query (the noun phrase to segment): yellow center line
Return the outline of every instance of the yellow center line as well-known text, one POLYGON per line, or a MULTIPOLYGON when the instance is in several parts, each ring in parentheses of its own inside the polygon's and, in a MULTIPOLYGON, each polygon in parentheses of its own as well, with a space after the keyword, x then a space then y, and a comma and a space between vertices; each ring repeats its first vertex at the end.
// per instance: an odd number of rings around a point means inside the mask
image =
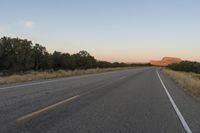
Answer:
POLYGON ((70 98, 63 100, 54 104, 48 106, 39 110, 33 112, 20 117, 15 120, 17 121, 21 121, 32 117, 39 114, 51 109, 59 105, 66 103, 79 97, 81 96, 79 95, 75 95, 77 96, 74 96, 70 98))
POLYGON ((122 79, 126 78, 126 76, 125 76, 121 77, 119 78, 122 79))

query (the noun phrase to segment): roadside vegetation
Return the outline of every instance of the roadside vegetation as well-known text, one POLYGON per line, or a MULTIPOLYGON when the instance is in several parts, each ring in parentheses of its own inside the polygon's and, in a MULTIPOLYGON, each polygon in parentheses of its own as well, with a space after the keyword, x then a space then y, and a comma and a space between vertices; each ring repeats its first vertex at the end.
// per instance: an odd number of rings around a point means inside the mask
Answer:
POLYGON ((62 53, 64 52, 54 51, 53 53, 49 53, 43 45, 37 44, 33 44, 32 41, 25 39, 5 37, 1 37, 0 40, 0 84, 5 83, 34 80, 37 79, 43 79, 60 77, 78 75, 85 74, 102 72, 114 70, 118 70, 123 68, 139 66, 148 66, 151 64, 128 64, 121 62, 115 62, 113 63, 105 61, 101 61, 96 59, 86 51, 83 50, 77 53, 73 54, 67 53, 68 52, 62 53))
POLYGON ((172 70, 178 71, 191 72, 195 73, 200 74, 200 63, 198 62, 185 61, 181 61, 183 62, 171 64, 166 67, 172 70))
POLYGON ((193 96, 199 101, 200 101, 200 63, 196 62, 182 61, 184 62, 172 64, 167 66, 167 68, 163 69, 163 72, 173 79, 181 86, 185 89, 184 90, 193 96))
POLYGON ((66 70, 49 71, 44 71, 40 72, 34 71, 30 71, 23 74, 13 74, 9 76, 1 76, 0 79, 0 84, 5 84, 18 82, 22 82, 35 80, 46 79, 58 78, 65 77, 81 75, 90 74, 100 73, 105 72, 121 70, 126 69, 133 68, 131 67, 118 67, 114 68, 96 68, 84 70, 72 70, 64 71, 66 70))

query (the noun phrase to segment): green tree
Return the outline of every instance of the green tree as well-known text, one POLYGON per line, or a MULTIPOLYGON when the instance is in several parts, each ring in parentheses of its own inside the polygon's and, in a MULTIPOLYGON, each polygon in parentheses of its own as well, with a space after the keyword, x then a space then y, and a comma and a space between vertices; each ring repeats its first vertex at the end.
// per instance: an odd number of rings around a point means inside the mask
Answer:
POLYGON ((34 70, 40 70, 49 69, 51 66, 50 57, 51 55, 47 52, 46 48, 39 44, 35 44, 35 45, 32 50, 34 62, 34 70))

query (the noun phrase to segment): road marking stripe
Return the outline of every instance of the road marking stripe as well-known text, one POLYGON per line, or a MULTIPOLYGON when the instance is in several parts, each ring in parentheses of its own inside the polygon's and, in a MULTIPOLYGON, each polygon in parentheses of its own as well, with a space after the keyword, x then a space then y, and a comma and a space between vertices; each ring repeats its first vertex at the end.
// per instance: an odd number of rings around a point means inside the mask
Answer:
POLYGON ((25 86, 38 85, 52 82, 65 80, 65 78, 61 79, 52 80, 37 82, 31 83, 19 84, 21 85, 8 86, 0 88, 0 90, 12 88, 24 87, 25 86))
POLYGON ((39 110, 33 112, 20 117, 15 120, 17 121, 21 121, 32 117, 39 114, 51 109, 59 105, 66 103, 79 97, 81 96, 79 95, 75 95, 77 96, 74 96, 70 98, 63 100, 54 104, 48 106, 39 110))
POLYGON ((177 115, 182 124, 182 125, 187 133, 192 133, 192 132, 184 118, 178 108, 170 94, 167 89, 161 78, 159 72, 158 74, 158 70, 156 71, 159 79, 168 97, 177 115))
MULTIPOLYGON (((28 86, 37 85, 49 83, 54 82, 66 80, 71 80, 76 79, 89 77, 94 75, 95 74, 91 74, 89 75, 80 75, 68 77, 67 76, 62 78, 60 78, 50 79, 46 81, 44 80, 46 79, 42 79, 45 81, 37 81, 32 83, 27 83, 15 85, 2 87, 0 89, 1 90, 13 88, 16 88, 28 86)), ((105 74, 103 73, 98 73, 101 74, 105 74)))
POLYGON ((126 77, 127 76, 124 76, 120 77, 120 79, 125 79, 126 77))
MULTIPOLYGON (((0 90, 8 89, 13 88, 23 87, 25 86, 38 85, 48 83, 60 81, 67 80, 71 80, 75 79, 84 78, 90 77, 98 75, 102 75, 116 72, 122 71, 124 70, 121 70, 117 71, 112 71, 108 72, 96 73, 92 74, 80 75, 72 76, 66 77, 68 76, 64 77, 52 79, 47 80, 49 81, 37 81, 33 83, 28 83, 15 85, 9 86, 0 87, 0 90)), ((45 80, 44 78, 43 80, 45 80)))

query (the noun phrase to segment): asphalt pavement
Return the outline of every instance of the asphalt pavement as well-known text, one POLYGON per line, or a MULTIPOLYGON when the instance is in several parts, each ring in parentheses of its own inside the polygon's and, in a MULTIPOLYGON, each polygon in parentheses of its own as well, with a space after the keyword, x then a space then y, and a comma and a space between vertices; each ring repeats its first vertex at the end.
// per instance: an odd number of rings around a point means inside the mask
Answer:
POLYGON ((200 133, 200 104, 187 94, 171 79, 162 73, 159 68, 153 67, 140 67, 131 69, 95 74, 62 78, 48 80, 44 80, 4 85, 0 85, 0 133, 192 133, 200 133))

